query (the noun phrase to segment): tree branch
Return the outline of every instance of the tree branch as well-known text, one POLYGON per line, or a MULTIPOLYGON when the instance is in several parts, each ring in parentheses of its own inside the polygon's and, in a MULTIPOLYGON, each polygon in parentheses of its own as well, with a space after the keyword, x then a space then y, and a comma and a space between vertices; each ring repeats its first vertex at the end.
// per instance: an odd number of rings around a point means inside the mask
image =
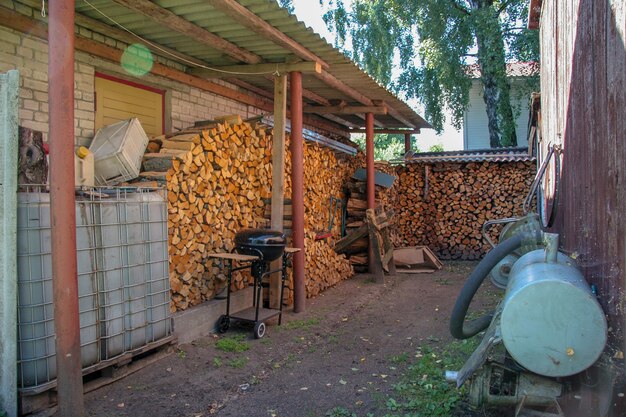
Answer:
POLYGON ((465 8, 454 0, 449 0, 451 5, 456 9, 467 15, 470 15, 470 11, 465 8))
POLYGON ((507 7, 508 6, 516 0, 507 0, 509 1, 505 1, 498 10, 497 13, 497 15, 500 15, 507 7))

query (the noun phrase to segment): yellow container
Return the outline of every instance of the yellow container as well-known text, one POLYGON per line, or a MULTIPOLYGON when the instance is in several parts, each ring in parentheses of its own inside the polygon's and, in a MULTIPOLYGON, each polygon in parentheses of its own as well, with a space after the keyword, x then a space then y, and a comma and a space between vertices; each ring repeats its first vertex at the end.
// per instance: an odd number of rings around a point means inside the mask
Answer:
POLYGON ((94 154, 87 148, 81 145, 75 152, 75 183, 76 187, 94 187, 94 154))

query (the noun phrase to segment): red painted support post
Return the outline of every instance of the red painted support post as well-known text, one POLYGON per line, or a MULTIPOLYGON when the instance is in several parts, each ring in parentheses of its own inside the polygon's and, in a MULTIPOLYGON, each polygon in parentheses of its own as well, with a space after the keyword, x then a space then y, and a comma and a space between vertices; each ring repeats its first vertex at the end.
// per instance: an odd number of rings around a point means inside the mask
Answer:
POLYGON ((411 150, 411 134, 409 133, 405 133, 405 154, 411 150))
POLYGON ((74 0, 56 0, 49 2, 49 62, 48 66, 49 86, 49 116, 51 228, 52 266, 54 313, 55 321, 58 412, 59 417, 84 416, 84 408, 81 359, 77 271, 74 179, 74 18, 75 4, 74 0))
POLYGON ((297 313, 305 311, 306 290, 305 282, 304 212, 304 186, 303 181, 304 171, 303 164, 302 107, 302 74, 298 72, 290 72, 290 101, 291 123, 291 141, 290 145, 292 165, 292 230, 293 246, 302 250, 293 254, 294 304, 294 311, 297 313))
MULTIPOLYGON (((375 209, 375 180, 374 157, 374 117, 372 113, 366 113, 365 123, 366 121, 366 182, 367 204, 367 209, 375 209)), ((370 274, 374 274, 379 271, 380 267, 377 266, 374 258, 372 245, 370 243, 368 253, 368 266, 370 274)))
POLYGON ((372 113, 366 113, 366 173, 367 179, 366 183, 367 197, 367 208, 375 209, 375 182, 374 177, 375 173, 374 164, 374 117, 372 113))

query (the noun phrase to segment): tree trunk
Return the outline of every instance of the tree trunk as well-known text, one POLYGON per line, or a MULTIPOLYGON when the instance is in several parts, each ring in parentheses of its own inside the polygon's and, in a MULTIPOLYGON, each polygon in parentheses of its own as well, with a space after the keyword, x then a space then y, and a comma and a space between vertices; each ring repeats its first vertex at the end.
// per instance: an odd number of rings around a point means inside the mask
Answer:
POLYGON ((481 72, 481 80, 483 84, 483 96, 486 106, 491 147, 517 146, 517 141, 515 129, 515 122, 510 101, 510 86, 507 79, 504 43, 497 12, 493 9, 493 0, 472 0, 470 2, 474 13, 482 13, 482 19, 476 19, 482 23, 476 26, 475 33, 478 51, 478 61, 481 72))

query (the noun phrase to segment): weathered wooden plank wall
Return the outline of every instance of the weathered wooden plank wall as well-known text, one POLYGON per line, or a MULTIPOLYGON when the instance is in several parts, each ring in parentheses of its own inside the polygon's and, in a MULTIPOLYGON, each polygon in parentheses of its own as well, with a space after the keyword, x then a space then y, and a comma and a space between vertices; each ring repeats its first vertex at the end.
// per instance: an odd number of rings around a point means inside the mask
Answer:
POLYGON ((601 304, 609 316, 610 333, 610 350, 624 351, 624 340, 626 248, 626 103, 625 4, 623 0, 559 0, 544 2, 541 18, 542 80, 542 141, 540 154, 544 154, 551 142, 563 145, 560 199, 556 221, 553 229, 561 234, 561 245, 565 251, 575 253, 589 282, 597 286, 601 304))

